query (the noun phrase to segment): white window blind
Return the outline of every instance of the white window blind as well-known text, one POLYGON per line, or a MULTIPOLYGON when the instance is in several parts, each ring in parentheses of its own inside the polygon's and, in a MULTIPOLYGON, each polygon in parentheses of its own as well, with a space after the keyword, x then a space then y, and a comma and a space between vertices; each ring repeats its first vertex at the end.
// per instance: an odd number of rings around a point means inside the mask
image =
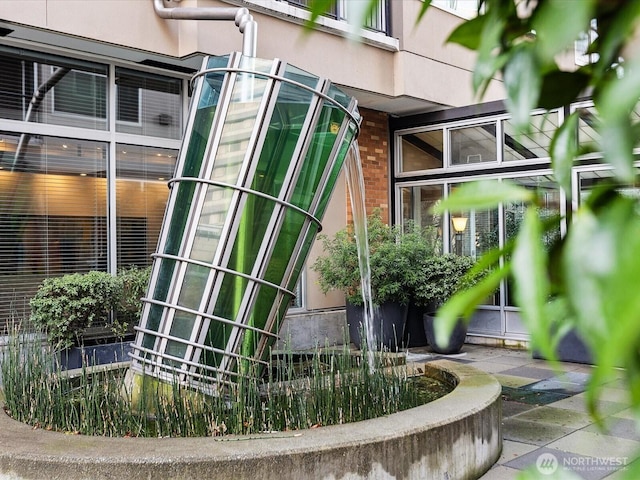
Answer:
POLYGON ((106 269, 106 144, 91 141, 0 132, 0 322, 5 323, 10 319, 25 320, 29 317, 28 300, 44 278, 67 273, 106 269))
POLYGON ((155 250, 168 196, 167 182, 172 176, 177 154, 176 150, 118 144, 116 158, 117 179, 116 183, 117 241, 118 268, 135 266, 146 266, 151 264, 151 255, 155 250))

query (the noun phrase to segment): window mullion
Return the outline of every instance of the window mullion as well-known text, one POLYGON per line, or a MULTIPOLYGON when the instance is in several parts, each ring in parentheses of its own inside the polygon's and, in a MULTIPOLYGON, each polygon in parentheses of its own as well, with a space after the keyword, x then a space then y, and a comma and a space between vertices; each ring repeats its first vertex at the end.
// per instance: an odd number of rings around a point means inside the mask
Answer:
POLYGON ((117 223, 116 190, 116 140, 115 136, 116 126, 116 100, 115 67, 112 63, 109 68, 108 83, 108 126, 110 137, 107 159, 107 233, 108 231, 107 246, 108 271, 114 275, 117 271, 117 236, 116 227, 117 223))

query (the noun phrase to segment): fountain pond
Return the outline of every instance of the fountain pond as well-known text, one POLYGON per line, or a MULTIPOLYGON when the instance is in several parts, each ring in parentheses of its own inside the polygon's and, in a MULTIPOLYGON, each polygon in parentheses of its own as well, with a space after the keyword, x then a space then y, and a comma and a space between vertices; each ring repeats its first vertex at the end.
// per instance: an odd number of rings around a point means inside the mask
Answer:
MULTIPOLYGON (((173 421, 173 433, 158 414, 138 414, 139 423, 132 421, 119 436, 109 430, 108 424, 123 422, 122 411, 102 419, 108 430, 95 435, 81 435, 72 423, 56 432, 43 419, 31 426, 0 413, 0 478, 22 479, 33 478, 152 478, 254 478, 258 470, 261 478, 447 478, 477 478, 492 465, 500 454, 502 439, 500 428, 500 386, 492 377, 464 365, 442 360, 420 364, 402 365, 402 355, 375 355, 380 360, 375 372, 387 381, 418 375, 456 386, 451 392, 434 401, 396 412, 382 412, 369 419, 327 426, 324 421, 306 420, 304 425, 290 425, 278 430, 258 426, 258 418, 277 405, 262 404, 253 418, 232 416, 227 420, 210 422, 202 429, 204 437, 179 439, 177 430, 190 428, 188 421, 173 421), (149 431, 155 438, 142 438, 139 424, 152 426, 149 431)), ((125 365, 93 370, 82 369, 66 380, 57 372, 52 374, 44 354, 38 362, 25 362, 25 348, 23 344, 11 358, 11 345, 4 351, 4 392, 9 396, 13 387, 7 373, 7 363, 17 360, 30 376, 44 371, 68 389, 70 404, 85 405, 79 417, 86 421, 107 405, 124 401, 120 391, 109 386, 106 377, 125 365), (99 400, 86 401, 95 394, 106 394, 99 400), (84 378, 94 381, 78 382, 84 378)), ((279 381, 270 383, 275 391, 295 390, 321 381, 295 372, 321 369, 323 382, 346 363, 351 363, 358 374, 369 375, 368 365, 357 355, 331 357, 331 355, 278 355, 273 374, 279 381)), ((157 406, 164 407, 169 418, 183 419, 204 395, 194 393, 187 402, 173 402, 175 398, 190 398, 181 389, 170 389, 157 406)), ((50 403, 51 409, 62 408, 49 402, 57 393, 41 384, 32 385, 24 395, 50 403)), ((219 398, 221 408, 233 412, 237 404, 228 398, 219 398)), ((351 403, 361 405, 383 402, 354 397, 351 403)), ((8 397, 3 404, 6 413, 16 416, 11 401, 8 397)), ((320 395, 319 399, 331 405, 332 395, 320 395)), ((353 383, 347 390, 363 390, 353 383)), ((292 406, 300 398, 287 397, 292 406)))

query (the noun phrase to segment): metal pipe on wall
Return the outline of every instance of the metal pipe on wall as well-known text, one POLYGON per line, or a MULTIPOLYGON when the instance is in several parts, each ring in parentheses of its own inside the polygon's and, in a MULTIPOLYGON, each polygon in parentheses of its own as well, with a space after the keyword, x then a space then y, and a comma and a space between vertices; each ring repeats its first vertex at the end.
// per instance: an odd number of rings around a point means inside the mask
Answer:
POLYGON ((153 0, 155 13, 161 18, 166 19, 191 20, 217 20, 228 21, 233 20, 243 35, 243 43, 242 54, 248 56, 255 57, 257 48, 257 23, 253 18, 248 9, 243 7, 237 8, 213 7, 166 7, 163 0, 153 0))

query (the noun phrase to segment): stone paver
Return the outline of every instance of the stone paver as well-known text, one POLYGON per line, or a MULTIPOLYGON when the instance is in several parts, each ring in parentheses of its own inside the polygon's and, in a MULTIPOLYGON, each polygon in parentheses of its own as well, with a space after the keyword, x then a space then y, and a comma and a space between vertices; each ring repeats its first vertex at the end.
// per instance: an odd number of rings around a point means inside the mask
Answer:
MULTIPOLYGON (((604 418, 604 432, 587 412, 585 391, 592 366, 573 363, 561 363, 561 372, 552 369, 544 360, 532 358, 530 352, 466 344, 462 354, 454 356, 451 360, 469 364, 493 375, 503 385, 503 452, 496 464, 480 480, 513 480, 524 470, 530 470, 541 478, 548 478, 551 469, 569 470, 579 478, 590 480, 621 480, 625 470, 640 454, 640 435, 634 414, 628 407, 628 394, 620 371, 603 387, 598 409, 604 418)), ((423 355, 430 355, 427 348, 416 349, 423 355)))

